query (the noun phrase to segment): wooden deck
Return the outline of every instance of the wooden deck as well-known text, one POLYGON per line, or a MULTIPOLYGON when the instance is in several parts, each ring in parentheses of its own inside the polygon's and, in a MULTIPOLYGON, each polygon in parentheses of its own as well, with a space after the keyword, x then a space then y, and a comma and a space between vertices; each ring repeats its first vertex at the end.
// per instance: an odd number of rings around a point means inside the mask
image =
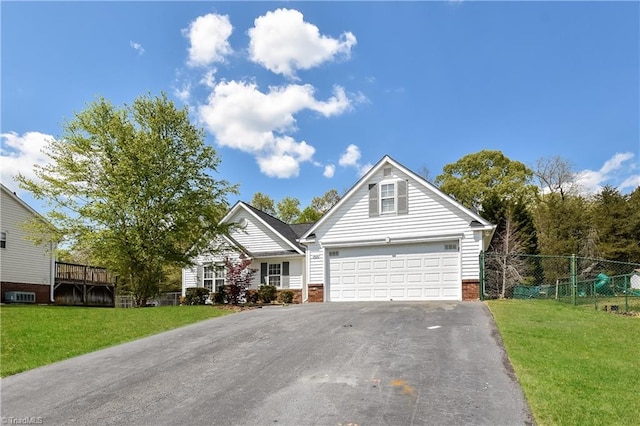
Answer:
POLYGON ((92 306, 115 307, 115 287, 117 283, 117 277, 110 273, 105 268, 60 262, 56 262, 54 292, 54 299, 56 304, 64 305, 85 306, 92 306))

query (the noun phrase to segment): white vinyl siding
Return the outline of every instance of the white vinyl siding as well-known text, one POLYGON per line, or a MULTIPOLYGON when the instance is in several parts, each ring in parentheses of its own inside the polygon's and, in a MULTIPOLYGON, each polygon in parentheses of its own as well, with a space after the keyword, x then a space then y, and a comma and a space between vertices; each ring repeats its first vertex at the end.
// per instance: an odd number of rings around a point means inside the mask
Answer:
POLYGON ((313 231, 316 235, 315 242, 308 245, 309 265, 309 283, 321 283, 325 281, 324 273, 325 263, 323 247, 339 244, 348 246, 353 243, 372 241, 380 244, 388 237, 392 244, 404 239, 423 237, 429 239, 449 238, 453 236, 460 239, 459 247, 460 255, 461 279, 478 279, 479 269, 479 254, 482 248, 482 231, 475 231, 470 228, 470 224, 475 218, 458 208, 442 195, 398 170, 394 170, 393 179, 407 181, 407 191, 408 214, 382 214, 370 216, 370 184, 378 186, 389 181, 381 168, 345 200, 338 210, 332 212, 320 226, 313 231))
POLYGON ((234 216, 229 219, 230 222, 240 223, 244 219, 246 219, 246 227, 242 229, 235 229, 230 233, 233 239, 253 253, 284 251, 294 250, 294 249, 277 234, 271 230, 261 222, 244 210, 239 210, 234 216))
POLYGON ((319 284, 324 282, 324 252, 319 243, 313 243, 308 245, 307 251, 307 255, 309 258, 308 283, 313 284, 319 284))
POLYGON ((51 285, 54 252, 49 244, 37 245, 27 239, 28 235, 22 225, 36 216, 2 188, 0 203, 0 213, 1 221, 0 226, 6 237, 6 248, 0 250, 0 281, 5 282, 51 285))
MULTIPOLYGON (((302 255, 296 257, 266 258, 253 260, 250 266, 253 269, 257 269, 249 289, 257 289, 260 285, 260 265, 265 262, 270 263, 276 263, 289 262, 289 273, 288 280, 290 289, 302 289, 305 259, 302 255)), ((182 294, 186 295, 186 288, 193 287, 204 287, 205 265, 219 265, 224 261, 225 255, 212 256, 210 255, 203 255, 195 259, 196 265, 182 269, 182 294)), ((238 253, 229 253, 228 256, 234 259, 238 258, 238 253)))
MULTIPOLYGON (((432 235, 458 233, 469 231, 469 224, 473 218, 468 217, 422 185, 410 180, 407 185, 409 209, 409 214, 403 215, 382 215, 375 217, 369 217, 368 187, 364 185, 360 187, 358 191, 350 196, 341 207, 339 211, 334 212, 331 217, 316 230, 316 241, 334 240, 355 241, 376 238, 394 237, 398 238, 409 237, 415 237, 416 233, 432 235)), ((370 179, 372 183, 378 179, 382 180, 382 172, 370 179)))

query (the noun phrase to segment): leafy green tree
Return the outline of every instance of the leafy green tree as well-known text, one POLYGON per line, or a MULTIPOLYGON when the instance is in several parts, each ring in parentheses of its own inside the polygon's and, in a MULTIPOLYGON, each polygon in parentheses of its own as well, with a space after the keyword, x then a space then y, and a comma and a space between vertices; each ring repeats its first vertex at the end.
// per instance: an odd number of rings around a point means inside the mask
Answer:
POLYGON ((537 191, 536 186, 532 184, 533 172, 522 163, 508 158, 500 151, 490 150, 483 150, 476 153, 467 155, 454 163, 445 165, 442 173, 436 177, 435 182, 443 192, 451 196, 468 208, 482 211, 484 202, 494 197, 504 200, 515 199, 526 203, 532 200, 537 191))
POLYGON ((87 247, 94 258, 119 276, 119 283, 132 292, 138 304, 145 305, 147 300, 157 294, 167 266, 181 266, 189 264, 194 256, 204 250, 216 237, 227 230, 219 221, 228 210, 227 195, 237 191, 236 187, 213 177, 220 160, 213 148, 204 144, 204 132, 190 123, 187 109, 178 109, 163 93, 160 97, 142 96, 129 105, 118 108, 102 98, 98 99, 64 125, 62 137, 49 143, 45 151, 51 160, 47 166, 36 166, 35 173, 39 179, 34 181, 20 174, 18 181, 37 198, 49 201, 52 209, 47 218, 59 229, 72 246, 87 247))
POLYGON ((276 210, 277 208, 277 217, 281 220, 286 223, 294 223, 300 214, 300 201, 295 198, 287 196, 277 203, 276 210))
POLYGON ((328 190, 323 196, 319 197, 315 197, 312 199, 310 207, 320 213, 321 217, 325 213, 339 201, 341 197, 335 189, 328 190))
POLYGON ((296 219, 296 223, 314 223, 320 219, 323 215, 322 213, 310 206, 309 206, 304 209, 296 219))
POLYGON ((272 198, 267 195, 260 192, 256 192, 253 196, 251 203, 251 205, 255 208, 273 216, 276 216, 276 211, 274 207, 274 202, 272 198))

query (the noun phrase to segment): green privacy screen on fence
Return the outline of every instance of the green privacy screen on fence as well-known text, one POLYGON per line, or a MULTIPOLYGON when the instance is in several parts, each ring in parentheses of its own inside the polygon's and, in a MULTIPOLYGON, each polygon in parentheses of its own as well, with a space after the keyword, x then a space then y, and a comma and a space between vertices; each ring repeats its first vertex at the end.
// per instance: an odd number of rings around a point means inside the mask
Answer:
POLYGON ((508 298, 527 299, 548 298, 578 305, 590 304, 596 308, 626 311, 640 311, 640 264, 571 256, 555 256, 491 253, 480 254, 480 270, 481 294, 483 298, 508 298))

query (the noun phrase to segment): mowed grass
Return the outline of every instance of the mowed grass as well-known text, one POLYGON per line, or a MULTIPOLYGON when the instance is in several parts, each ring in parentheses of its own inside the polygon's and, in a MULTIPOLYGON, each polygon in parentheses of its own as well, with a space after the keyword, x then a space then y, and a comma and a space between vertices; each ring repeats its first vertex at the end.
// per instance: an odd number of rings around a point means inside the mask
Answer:
POLYGON ((550 300, 507 300, 487 302, 497 324, 509 356, 538 425, 639 425, 640 419, 640 318, 624 316, 572 306, 550 300))
POLYGON ((231 311, 205 306, 176 306, 130 309, 96 308, 48 306, 3 305, 0 309, 0 377, 7 376, 82 354, 207 319, 231 313, 231 311))

